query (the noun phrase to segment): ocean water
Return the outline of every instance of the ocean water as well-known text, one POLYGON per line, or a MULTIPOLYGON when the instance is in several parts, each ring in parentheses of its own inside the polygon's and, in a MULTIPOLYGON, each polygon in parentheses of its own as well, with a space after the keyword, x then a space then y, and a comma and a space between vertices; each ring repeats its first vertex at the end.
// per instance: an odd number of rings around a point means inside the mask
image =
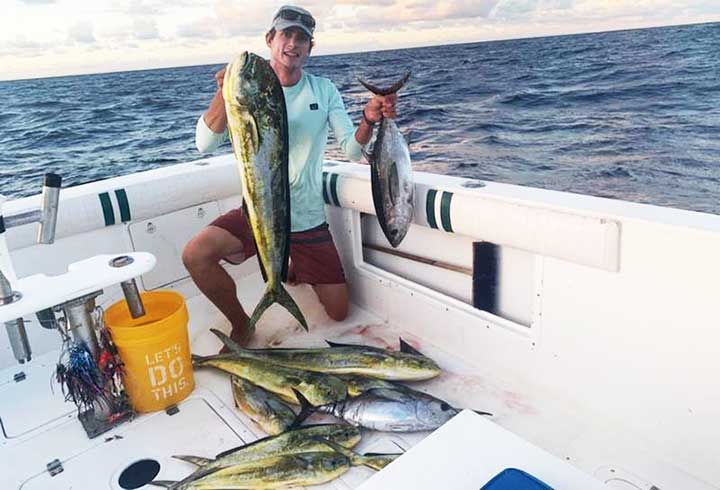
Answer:
MULTIPOLYGON (((335 81, 355 122, 369 94, 355 80, 359 76, 384 84, 411 70, 412 78, 400 95, 398 124, 411 132, 413 165, 417 170, 545 188, 720 214, 720 24, 698 25, 431 47, 341 55, 311 57, 307 70, 335 81)), ((40 191, 41 175, 50 170, 61 174, 68 186, 192 160, 200 157, 193 144, 196 119, 206 108, 215 90, 214 74, 221 65, 201 66, 6 82, 0 82, 0 193, 10 196, 30 195, 40 191)), ((336 145, 330 145, 327 157, 343 159, 336 145)), ((231 152, 229 145, 218 150, 217 154, 231 152)))

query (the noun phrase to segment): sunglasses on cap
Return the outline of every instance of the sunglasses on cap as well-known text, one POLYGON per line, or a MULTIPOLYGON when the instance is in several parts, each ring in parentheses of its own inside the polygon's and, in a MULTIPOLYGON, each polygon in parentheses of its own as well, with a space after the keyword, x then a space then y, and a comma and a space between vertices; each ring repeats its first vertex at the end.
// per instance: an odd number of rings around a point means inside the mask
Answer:
POLYGON ((289 9, 286 9, 278 12, 275 18, 277 19, 278 17, 289 21, 300 21, 303 25, 311 30, 315 28, 315 19, 310 15, 302 13, 289 9))

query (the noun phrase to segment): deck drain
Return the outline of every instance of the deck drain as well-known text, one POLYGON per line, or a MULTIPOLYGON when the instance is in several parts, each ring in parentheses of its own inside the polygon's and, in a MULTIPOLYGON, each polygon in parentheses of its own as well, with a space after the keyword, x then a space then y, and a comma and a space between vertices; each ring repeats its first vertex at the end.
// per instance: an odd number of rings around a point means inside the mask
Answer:
POLYGON ((143 459, 132 464, 123 471, 119 478, 119 484, 122 489, 131 490, 139 488, 145 485, 154 479, 160 471, 160 465, 156 460, 148 459, 143 459))

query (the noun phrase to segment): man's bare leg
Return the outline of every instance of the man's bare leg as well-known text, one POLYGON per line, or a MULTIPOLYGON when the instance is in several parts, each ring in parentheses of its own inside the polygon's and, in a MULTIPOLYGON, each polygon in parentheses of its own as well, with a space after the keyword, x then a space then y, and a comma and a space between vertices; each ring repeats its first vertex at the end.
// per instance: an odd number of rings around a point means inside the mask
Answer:
POLYGON ((247 328, 248 317, 237 298, 235 282, 220 264, 221 259, 243 252, 242 242, 228 231, 216 226, 208 226, 199 232, 186 246, 183 251, 182 259, 193 280, 201 291, 224 315, 230 322, 232 326, 231 338, 243 346, 247 345, 251 337, 251 333, 247 328))

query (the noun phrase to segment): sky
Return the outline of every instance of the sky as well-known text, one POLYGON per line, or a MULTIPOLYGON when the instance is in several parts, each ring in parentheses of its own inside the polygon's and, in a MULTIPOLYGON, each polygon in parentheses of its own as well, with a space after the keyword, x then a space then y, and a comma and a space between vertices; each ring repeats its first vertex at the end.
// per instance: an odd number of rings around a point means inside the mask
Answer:
MULTIPOLYGON (((222 63, 234 57, 239 51, 249 50, 268 56, 263 36, 277 7, 287 2, 251 0, 0 0, 3 14, 0 18, 0 80, 222 63)), ((341 0, 335 1, 307 0, 298 3, 311 11, 317 19, 315 55, 482 41, 720 21, 720 0, 341 0)))

